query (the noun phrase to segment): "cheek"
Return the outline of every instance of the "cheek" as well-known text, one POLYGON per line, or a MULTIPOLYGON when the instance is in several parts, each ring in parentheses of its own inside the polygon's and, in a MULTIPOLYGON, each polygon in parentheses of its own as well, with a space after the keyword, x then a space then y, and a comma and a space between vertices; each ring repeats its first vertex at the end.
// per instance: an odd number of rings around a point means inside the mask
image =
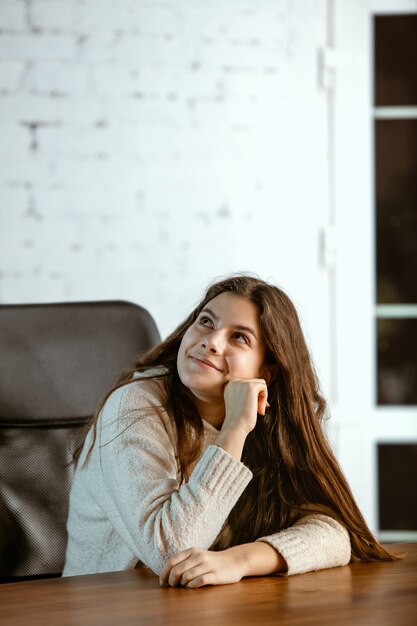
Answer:
POLYGON ((262 360, 257 355, 251 354, 250 355, 241 353, 228 358, 229 368, 230 375, 234 378, 259 378, 262 365, 262 360))
POLYGON ((256 353, 249 356, 242 356, 239 360, 239 368, 242 372, 242 373, 251 378, 260 378, 262 369, 263 361, 262 355, 256 354, 256 353))
POLYGON ((193 332, 191 328, 187 330, 182 339, 179 350, 179 354, 180 354, 184 355, 187 351, 192 345, 193 341, 193 332))
POLYGON ((180 373, 185 363, 187 358, 187 354, 189 350, 193 344, 192 329, 189 329, 184 335, 181 342, 178 352, 177 359, 177 368, 180 373))
POLYGON ((185 363, 186 342, 186 336, 184 335, 179 348, 177 356, 177 369, 179 373, 181 372, 184 361, 185 363))

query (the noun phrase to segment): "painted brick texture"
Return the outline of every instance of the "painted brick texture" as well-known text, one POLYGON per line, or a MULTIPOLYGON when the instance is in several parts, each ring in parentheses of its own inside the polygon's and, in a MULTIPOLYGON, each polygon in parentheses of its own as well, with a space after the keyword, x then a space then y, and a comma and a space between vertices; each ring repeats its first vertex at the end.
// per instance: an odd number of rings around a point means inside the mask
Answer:
POLYGON ((143 304, 153 313, 163 336, 172 329, 189 310, 210 278, 236 271, 254 271, 290 288, 302 300, 326 288, 317 263, 317 227, 326 220, 326 101, 317 83, 317 52, 324 40, 325 24, 324 1, 174 0, 0 0, 0 302, 32 302, 111 298, 124 298, 143 304), (301 249, 304 267, 300 267, 301 249))

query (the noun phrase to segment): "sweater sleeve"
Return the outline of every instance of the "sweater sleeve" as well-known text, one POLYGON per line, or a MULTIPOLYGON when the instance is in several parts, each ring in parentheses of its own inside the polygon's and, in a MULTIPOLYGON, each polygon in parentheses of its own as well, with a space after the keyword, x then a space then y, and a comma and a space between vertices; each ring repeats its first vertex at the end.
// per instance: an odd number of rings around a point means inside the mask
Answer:
POLYGON ((94 462, 101 479, 102 491, 99 504, 111 523, 115 531, 143 563, 159 574, 168 558, 185 549, 192 547, 209 548, 219 533, 229 513, 253 476, 248 468, 221 448, 210 444, 194 468, 188 482, 179 485, 173 438, 165 421, 161 417, 161 408, 154 398, 129 385, 124 392, 119 390, 106 402, 100 417, 98 440, 93 448, 94 462))
POLYGON ((258 539, 269 544, 277 550, 287 562, 288 570, 286 574, 290 575, 339 566, 348 564, 351 557, 351 546, 348 532, 343 526, 331 517, 320 514, 312 514, 301 519, 292 526, 278 533, 258 539))

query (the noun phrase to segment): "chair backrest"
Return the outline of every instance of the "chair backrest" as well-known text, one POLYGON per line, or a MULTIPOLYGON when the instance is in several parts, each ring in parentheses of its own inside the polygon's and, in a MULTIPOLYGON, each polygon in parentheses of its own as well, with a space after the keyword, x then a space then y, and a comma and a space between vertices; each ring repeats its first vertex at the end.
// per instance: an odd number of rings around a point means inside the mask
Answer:
POLYGON ((160 341, 159 333, 151 315, 143 307, 120 301, 27 305, 0 305, 0 580, 43 575, 58 575, 62 572, 65 555, 69 491, 75 466, 71 462, 74 450, 82 443, 87 431, 86 426, 104 395, 118 379, 124 369, 132 365, 139 353, 150 348, 160 341))

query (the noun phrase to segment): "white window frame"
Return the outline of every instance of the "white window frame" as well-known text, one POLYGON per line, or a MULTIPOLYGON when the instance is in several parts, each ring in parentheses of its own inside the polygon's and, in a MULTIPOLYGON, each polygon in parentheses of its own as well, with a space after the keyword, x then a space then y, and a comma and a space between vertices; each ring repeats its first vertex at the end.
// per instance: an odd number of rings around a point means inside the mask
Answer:
POLYGON ((417 443, 417 406, 376 406, 376 340, 375 323, 377 312, 375 300, 375 284, 374 155, 373 121, 375 114, 383 116, 384 110, 375 111, 373 105, 373 17, 377 14, 417 13, 417 0, 335 0, 332 6, 335 68, 334 92, 331 103, 333 120, 333 147, 335 239, 337 252, 335 274, 336 358, 335 387, 337 391, 332 408, 337 454, 360 507, 370 527, 383 540, 417 540, 417 533, 378 533, 377 444, 382 443, 417 443))

